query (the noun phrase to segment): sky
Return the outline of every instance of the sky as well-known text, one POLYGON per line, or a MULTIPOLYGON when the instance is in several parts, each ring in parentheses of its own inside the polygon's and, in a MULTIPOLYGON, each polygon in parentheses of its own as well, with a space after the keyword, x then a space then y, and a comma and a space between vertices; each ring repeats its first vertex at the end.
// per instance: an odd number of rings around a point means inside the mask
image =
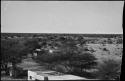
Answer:
POLYGON ((123 8, 124 2, 122 1, 1 1, 1 32, 18 33, 82 33, 80 34, 89 33, 116 34, 122 34, 123 32, 122 28, 123 8))

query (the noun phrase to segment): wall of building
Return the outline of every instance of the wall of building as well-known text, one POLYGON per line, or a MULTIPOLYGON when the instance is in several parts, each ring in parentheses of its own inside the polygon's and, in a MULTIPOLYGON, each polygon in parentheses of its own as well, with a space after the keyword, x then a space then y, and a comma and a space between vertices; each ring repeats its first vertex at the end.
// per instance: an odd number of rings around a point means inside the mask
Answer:
POLYGON ((28 80, 46 80, 44 79, 51 80, 88 80, 86 78, 72 75, 58 75, 60 76, 56 75, 55 76, 53 75, 54 76, 50 75, 45 74, 43 73, 42 75, 42 72, 36 71, 28 71, 28 80), (38 74, 37 75, 37 73, 38 73, 38 74))
POLYGON ((36 73, 32 71, 29 71, 28 69, 28 80, 36 80, 37 73, 36 73))

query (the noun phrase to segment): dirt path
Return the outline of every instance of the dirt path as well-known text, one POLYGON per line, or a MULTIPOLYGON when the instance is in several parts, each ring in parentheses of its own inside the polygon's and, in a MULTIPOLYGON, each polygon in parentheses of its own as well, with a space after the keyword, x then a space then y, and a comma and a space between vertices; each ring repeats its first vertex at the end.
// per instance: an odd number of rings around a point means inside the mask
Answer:
POLYGON ((1 75, 1 81, 4 80, 2 81, 13 80, 11 81, 15 80, 19 81, 18 80, 22 81, 26 81, 27 79, 27 77, 19 78, 13 78, 8 75, 2 74, 1 75))
MULTIPOLYGON (((45 70, 45 67, 40 65, 40 64, 35 62, 32 58, 25 58, 27 59, 23 59, 21 63, 17 64, 17 67, 23 68, 24 70, 37 69, 45 70)), ((2 74, 1 75, 1 80, 5 80, 3 81, 10 80, 18 80, 23 81, 27 80, 27 76, 22 79, 23 78, 13 78, 8 75, 2 74)))

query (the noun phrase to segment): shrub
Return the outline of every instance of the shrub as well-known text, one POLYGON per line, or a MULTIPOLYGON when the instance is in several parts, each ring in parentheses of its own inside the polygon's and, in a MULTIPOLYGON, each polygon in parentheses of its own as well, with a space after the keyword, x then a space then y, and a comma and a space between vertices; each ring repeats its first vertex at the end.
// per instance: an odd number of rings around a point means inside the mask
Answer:
POLYGON ((103 51, 108 51, 108 49, 107 48, 103 48, 103 51))
POLYGON ((96 72, 97 76, 98 79, 111 80, 112 80, 120 76, 121 64, 121 59, 113 58, 108 57, 110 58, 106 59, 103 59, 103 61, 99 63, 97 67, 98 71, 96 72))
POLYGON ((72 69, 73 68, 70 73, 76 75, 84 77, 85 77, 89 78, 87 77, 91 78, 94 76, 90 75, 92 74, 88 72, 85 70, 89 70, 94 69, 97 64, 96 60, 98 59, 92 54, 90 53, 83 53, 81 54, 73 55, 70 60, 69 65, 72 69))
POLYGON ((90 69, 94 66, 96 65, 96 60, 97 60, 95 56, 93 54, 89 53, 85 53, 81 54, 73 55, 70 60, 71 65, 77 67, 81 67, 81 69, 90 69))
POLYGON ((67 73, 69 71, 67 67, 63 65, 59 64, 55 66, 55 70, 62 73, 67 73))

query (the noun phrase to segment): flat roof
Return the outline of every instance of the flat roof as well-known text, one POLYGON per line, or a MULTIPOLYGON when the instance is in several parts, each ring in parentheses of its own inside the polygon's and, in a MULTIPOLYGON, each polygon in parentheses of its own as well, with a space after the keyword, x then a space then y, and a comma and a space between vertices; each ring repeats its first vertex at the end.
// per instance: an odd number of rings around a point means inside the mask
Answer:
POLYGON ((36 71, 28 70, 34 72, 39 76, 46 76, 51 79, 52 77, 52 79, 56 79, 69 80, 77 80, 75 79, 79 80, 77 79, 84 80, 87 78, 82 77, 69 74, 66 74, 54 71, 36 71))

